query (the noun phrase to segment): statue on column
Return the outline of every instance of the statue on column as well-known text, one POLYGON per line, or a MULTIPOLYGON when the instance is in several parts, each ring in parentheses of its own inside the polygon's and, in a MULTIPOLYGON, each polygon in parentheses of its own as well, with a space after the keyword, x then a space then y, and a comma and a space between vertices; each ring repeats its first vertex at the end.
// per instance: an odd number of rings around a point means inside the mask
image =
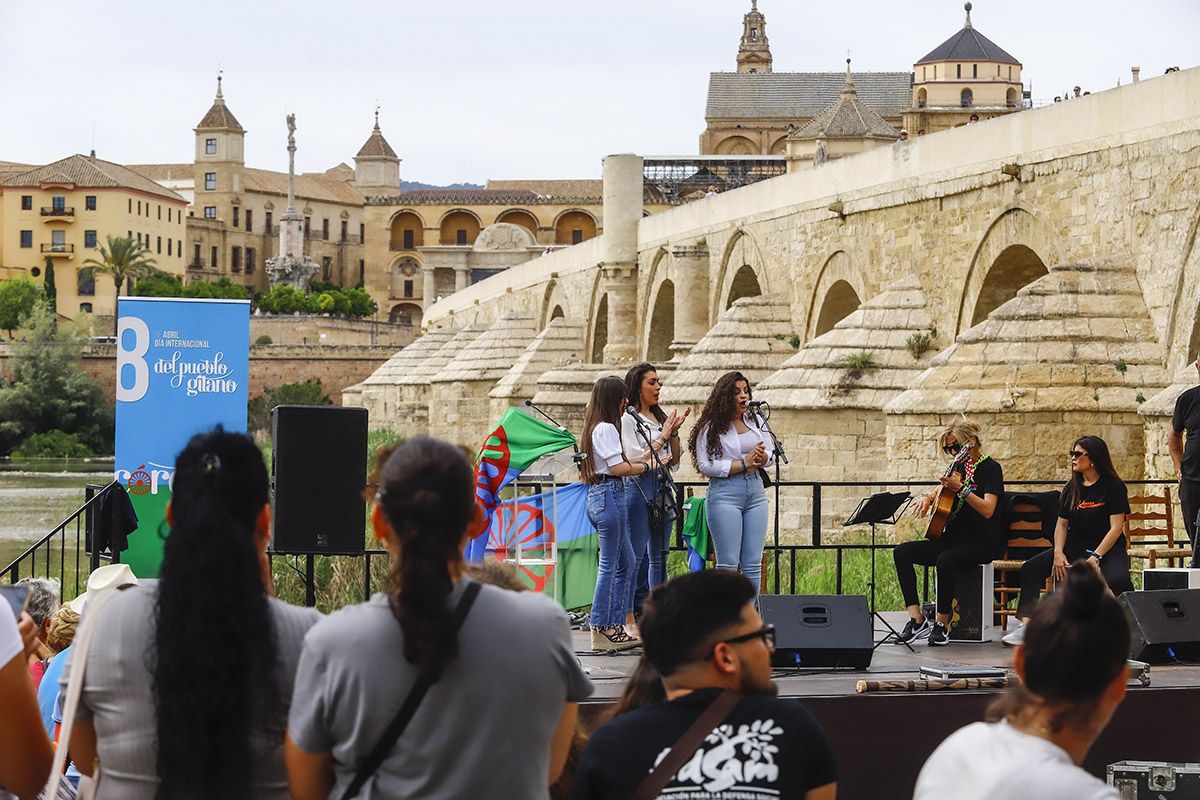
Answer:
POLYGON ((303 216, 295 209, 294 177, 295 135, 296 126, 294 114, 287 114, 286 121, 288 133, 289 172, 288 177, 288 208, 280 218, 279 233, 279 247, 277 255, 266 260, 265 268, 269 282, 272 288, 278 285, 289 285, 301 291, 307 291, 309 284, 319 268, 304 252, 303 216))

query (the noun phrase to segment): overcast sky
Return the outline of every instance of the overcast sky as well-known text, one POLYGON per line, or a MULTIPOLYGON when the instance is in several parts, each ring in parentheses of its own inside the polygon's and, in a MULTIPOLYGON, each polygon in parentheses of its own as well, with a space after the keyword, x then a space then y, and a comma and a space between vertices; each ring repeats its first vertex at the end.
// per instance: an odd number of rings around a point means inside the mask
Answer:
MULTIPOLYGON (((250 166, 286 170, 286 112, 298 115, 298 171, 317 171, 351 159, 369 134, 377 101, 385 135, 401 157, 403 178, 438 183, 506 178, 597 178, 605 153, 692 154, 703 129, 708 72, 732 71, 747 0, 519 0, 515 4, 481 0, 343 0, 339 1, 211 0, 187 4, 165 0, 0 1, 0 160, 43 163, 94 147, 101 158, 127 163, 190 162, 194 151, 192 129, 211 104, 218 67, 224 71, 227 103, 247 131, 246 160, 250 166)), ((1165 67, 1200 63, 1200 3, 1196 0, 1003 0, 974 0, 974 27, 1023 62, 1025 82, 1037 99, 1048 99, 1076 84, 1096 92, 1129 81, 1130 65, 1141 65, 1143 79, 1161 75, 1165 67)), ((959 29, 965 16, 959 0, 827 2, 761 0, 776 71, 838 71, 850 49, 856 71, 902 71, 959 29)))

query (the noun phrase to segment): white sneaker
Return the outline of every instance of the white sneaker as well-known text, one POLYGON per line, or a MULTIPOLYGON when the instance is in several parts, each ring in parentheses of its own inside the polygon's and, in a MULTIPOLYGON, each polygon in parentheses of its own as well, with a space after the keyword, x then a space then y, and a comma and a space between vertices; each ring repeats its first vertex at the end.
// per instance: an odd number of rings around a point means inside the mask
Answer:
POLYGON ((1024 644, 1026 626, 1022 624, 1018 624, 1020 625, 1000 639, 1004 645, 1013 647, 1024 644))

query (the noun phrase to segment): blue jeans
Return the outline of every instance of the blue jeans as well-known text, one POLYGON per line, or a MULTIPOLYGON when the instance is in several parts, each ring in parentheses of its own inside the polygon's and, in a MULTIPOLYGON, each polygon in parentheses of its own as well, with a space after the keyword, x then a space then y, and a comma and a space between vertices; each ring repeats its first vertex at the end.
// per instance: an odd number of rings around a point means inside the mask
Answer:
POLYGON ((726 478, 711 478, 706 497, 706 515, 710 535, 716 550, 717 568, 741 571, 753 584, 757 597, 761 581, 762 559, 768 524, 768 505, 765 491, 758 474, 739 473, 726 478))
POLYGON ((633 579, 630 586, 631 593, 629 606, 630 610, 637 611, 650 590, 664 582, 666 569, 664 553, 668 545, 671 522, 664 522, 658 531, 651 531, 647 501, 653 500, 659 488, 657 475, 654 471, 629 479, 637 482, 638 486, 629 486, 627 493, 630 536, 636 561, 633 579))
POLYGON ((634 568, 634 552, 630 539, 627 508, 627 485, 623 479, 605 479, 598 483, 589 485, 586 502, 589 519, 597 531, 599 542, 599 564, 594 598, 589 622, 594 627, 611 627, 624 624, 634 568))

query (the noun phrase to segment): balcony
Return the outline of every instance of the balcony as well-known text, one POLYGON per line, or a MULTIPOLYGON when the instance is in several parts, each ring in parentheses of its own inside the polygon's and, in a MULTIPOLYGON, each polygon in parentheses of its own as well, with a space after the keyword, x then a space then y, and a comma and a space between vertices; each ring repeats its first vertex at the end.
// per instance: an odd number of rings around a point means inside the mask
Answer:
POLYGON ((54 257, 73 258, 75 250, 75 245, 67 243, 41 243, 40 250, 43 255, 47 255, 54 257))
POLYGON ((44 222, 66 221, 67 222, 73 221, 75 215, 75 211, 74 207, 41 207, 40 214, 44 222))
POLYGON ((192 270, 200 270, 204 269, 204 265, 202 262, 193 260, 187 264, 187 269, 192 270))

